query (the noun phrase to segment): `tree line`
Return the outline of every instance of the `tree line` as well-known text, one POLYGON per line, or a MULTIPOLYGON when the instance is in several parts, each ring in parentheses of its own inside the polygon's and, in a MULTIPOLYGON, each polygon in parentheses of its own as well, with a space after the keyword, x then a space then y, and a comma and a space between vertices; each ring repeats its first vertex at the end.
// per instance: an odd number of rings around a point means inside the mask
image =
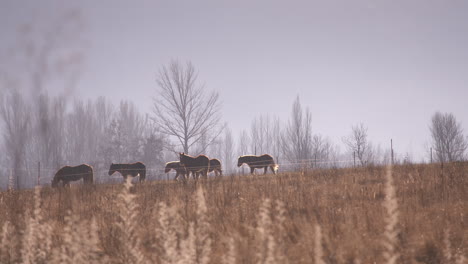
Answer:
MULTIPOLYGON (((392 155, 389 149, 374 145, 369 141, 367 128, 362 122, 352 126, 348 135, 341 138, 346 150, 340 150, 339 144, 320 134, 313 132, 311 110, 303 107, 298 96, 293 103, 289 120, 282 120, 270 114, 259 114, 251 120, 250 129, 243 130, 237 135, 233 135, 231 128, 222 120, 219 93, 208 89, 198 80, 198 73, 191 62, 172 61, 157 71, 152 113, 143 113, 132 101, 122 100, 116 105, 103 96, 87 100, 72 97, 83 66, 83 50, 77 43, 80 15, 73 12, 60 18, 49 31, 32 38, 34 31, 31 25, 24 27, 15 46, 17 50, 0 67, 0 129, 1 133, 0 156, 0 186, 12 185, 18 188, 34 186, 41 174, 46 179, 62 166, 87 163, 93 166, 97 172, 105 171, 107 165, 113 162, 129 163, 142 160, 153 171, 153 178, 162 177, 160 172, 165 162, 177 159, 178 151, 193 155, 204 154, 222 160, 225 172, 239 172, 235 165, 236 157, 246 154, 271 154, 281 166, 281 170, 295 170, 322 167, 379 164, 389 163, 392 155)), ((466 159, 468 140, 461 125, 453 114, 436 112, 430 121, 432 160, 436 162, 448 162, 466 159)), ((412 158, 398 156, 394 162, 410 162, 412 158)))

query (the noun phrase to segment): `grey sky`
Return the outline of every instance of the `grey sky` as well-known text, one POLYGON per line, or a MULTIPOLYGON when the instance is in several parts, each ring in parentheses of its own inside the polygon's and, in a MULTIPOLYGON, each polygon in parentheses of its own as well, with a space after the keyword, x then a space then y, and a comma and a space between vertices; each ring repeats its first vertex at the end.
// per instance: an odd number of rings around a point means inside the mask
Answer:
POLYGON ((199 72, 199 79, 207 88, 219 91, 223 104, 223 118, 236 133, 242 129, 248 129, 254 116, 260 114, 278 115, 284 122, 289 117, 294 99, 299 94, 303 105, 310 108, 313 118, 313 129, 341 145, 341 138, 349 133, 351 125, 361 122, 368 126, 371 140, 385 148, 393 137, 396 153, 410 152, 418 162, 425 153, 424 146, 430 139, 428 127, 431 115, 436 111, 452 112, 468 131, 467 98, 468 94, 468 1, 456 0, 420 0, 398 1, 365 0, 351 1, 143 1, 90 1, 70 2, 46 0, 40 1, 2 0, 0 8, 0 29, 2 33, 0 47, 3 51, 14 37, 16 26, 37 17, 50 17, 67 7, 80 7, 86 23, 85 38, 89 44, 85 52, 86 62, 83 75, 77 90, 77 95, 88 97, 107 95, 113 100, 129 99, 140 105, 143 111, 151 111, 151 97, 156 95, 155 72, 172 59, 191 60, 199 72))

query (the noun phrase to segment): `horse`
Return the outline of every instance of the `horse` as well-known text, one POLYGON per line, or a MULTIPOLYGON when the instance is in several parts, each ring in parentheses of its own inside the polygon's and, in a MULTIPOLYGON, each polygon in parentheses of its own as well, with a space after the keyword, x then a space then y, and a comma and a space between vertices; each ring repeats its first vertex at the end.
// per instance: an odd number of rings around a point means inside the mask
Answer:
POLYGON ((75 166, 65 166, 58 170, 55 175, 52 181, 52 187, 58 187, 59 182, 62 181, 62 186, 70 186, 70 181, 77 181, 83 179, 84 184, 88 185, 94 183, 93 176, 93 170, 92 166, 85 164, 75 166))
POLYGON ((175 170, 176 171, 176 175, 174 179, 175 180, 177 180, 180 174, 181 175, 185 178, 184 179, 188 178, 189 174, 188 176, 189 173, 185 167, 180 164, 180 161, 173 161, 171 162, 167 162, 165 168, 165 173, 167 173, 171 171, 171 170, 175 170))
MULTIPOLYGON (((216 177, 220 175, 222 176, 222 169, 221 162, 217 159, 210 159, 210 165, 208 173, 210 173, 214 171, 216 177)), ((194 178, 199 176, 199 173, 192 174, 194 178)))
POLYGON ((184 153, 180 153, 179 158, 180 156, 180 164, 186 168, 188 172, 191 172, 194 178, 199 173, 201 173, 206 179, 210 166, 210 160, 207 156, 203 155, 200 155, 196 157, 193 157, 184 153))
POLYGON ((238 159, 238 167, 242 166, 242 164, 246 164, 250 167, 251 173, 252 174, 254 174, 254 170, 257 168, 262 169, 260 168, 264 168, 264 174, 266 174, 269 166, 273 174, 277 174, 278 169, 279 165, 275 163, 272 156, 268 154, 264 154, 260 156, 248 155, 240 156, 238 159))
POLYGON ((222 168, 220 160, 216 159, 210 159, 209 166, 209 171, 207 172, 215 172, 215 176, 219 176, 220 174, 222 177, 222 168))
POLYGON ((119 172, 124 178, 126 180, 128 175, 130 175, 133 177, 140 176, 139 179, 140 182, 144 181, 146 176, 146 166, 141 162, 135 162, 137 163, 127 164, 116 164, 112 163, 109 170, 109 176, 110 176, 116 172, 119 172))

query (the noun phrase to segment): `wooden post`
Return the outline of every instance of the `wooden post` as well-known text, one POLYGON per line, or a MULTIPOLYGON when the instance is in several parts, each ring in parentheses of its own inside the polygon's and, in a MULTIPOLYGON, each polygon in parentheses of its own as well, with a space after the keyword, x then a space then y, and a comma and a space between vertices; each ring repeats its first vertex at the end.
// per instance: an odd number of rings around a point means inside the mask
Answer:
POLYGON ((430 163, 433 163, 433 157, 432 150, 432 146, 430 149, 430 163))

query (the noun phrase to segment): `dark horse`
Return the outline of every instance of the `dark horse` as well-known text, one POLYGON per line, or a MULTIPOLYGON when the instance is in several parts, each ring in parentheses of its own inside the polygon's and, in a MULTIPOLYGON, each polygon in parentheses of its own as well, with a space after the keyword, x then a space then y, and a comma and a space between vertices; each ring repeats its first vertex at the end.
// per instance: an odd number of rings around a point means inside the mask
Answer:
POLYGON ((210 164, 208 173, 209 172, 215 172, 215 176, 223 175, 222 174, 222 168, 220 160, 216 159, 210 159, 210 164))
MULTIPOLYGON (((222 175, 222 168, 220 160, 216 159, 210 159, 210 165, 208 173, 210 173, 214 171, 216 177, 220 175, 222 175)), ((193 177, 197 176, 198 178, 199 174, 200 173, 195 173, 197 174, 193 174, 193 177)))
POLYGON ((73 166, 65 166, 58 170, 55 175, 52 181, 52 187, 58 187, 59 182, 62 181, 63 186, 70 186, 70 181, 77 181, 83 178, 84 184, 93 184, 93 169, 90 165, 82 164, 82 165, 71 167, 73 166))
POLYGON ((249 155, 241 156, 238 159, 238 167, 242 166, 242 164, 246 164, 250 167, 251 171, 251 174, 253 174, 255 169, 258 168, 264 168, 264 173, 265 175, 269 166, 271 170, 274 174, 276 174, 279 167, 279 165, 275 163, 272 156, 267 154, 264 154, 260 156, 249 155))
POLYGON ((200 155, 196 157, 189 156, 184 153, 180 153, 180 164, 185 167, 187 171, 191 172, 194 177, 200 173, 207 179, 207 175, 210 168, 210 160, 207 156, 203 155, 200 155))
POLYGON ((181 175, 185 178, 184 179, 188 178, 188 173, 187 169, 183 166, 181 165, 179 161, 173 161, 171 162, 167 162, 165 168, 165 173, 167 173, 171 171, 171 170, 175 170, 176 171, 176 175, 174 179, 175 180, 177 180, 180 174, 181 175))
POLYGON ((127 164, 116 164, 112 163, 109 170, 109 176, 116 172, 119 172, 124 178, 126 180, 128 175, 130 175, 133 177, 140 176, 139 181, 141 182, 145 180, 146 174, 146 166, 141 162, 135 162, 137 163, 127 164))

